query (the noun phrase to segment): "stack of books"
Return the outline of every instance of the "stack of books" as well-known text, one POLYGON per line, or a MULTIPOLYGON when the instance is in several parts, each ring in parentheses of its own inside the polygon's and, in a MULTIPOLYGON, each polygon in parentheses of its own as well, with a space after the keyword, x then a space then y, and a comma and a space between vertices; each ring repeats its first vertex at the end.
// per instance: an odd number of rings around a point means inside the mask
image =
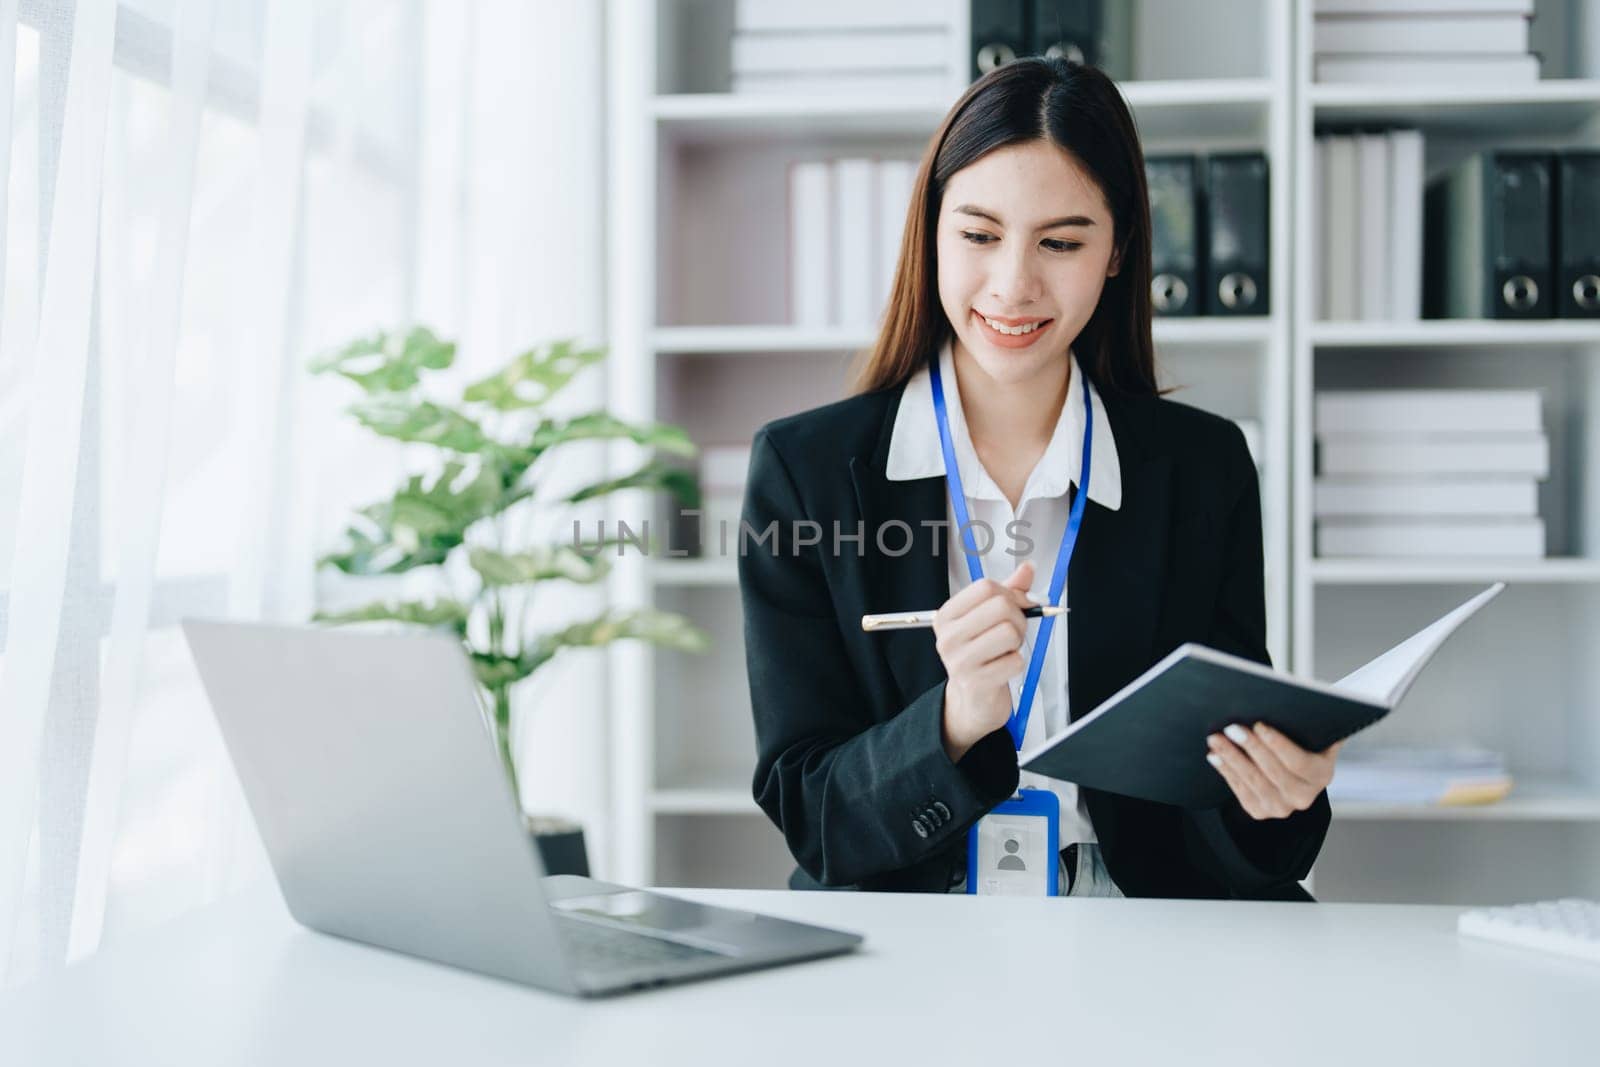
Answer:
POLYGON ((1318 474, 1313 491, 1317 554, 1322 557, 1542 558, 1545 554, 1545 527, 1538 513, 1538 482, 1549 476, 1549 442, 1542 426, 1542 398, 1538 390, 1381 390, 1319 393, 1316 399, 1318 474))
POLYGON ((876 322, 887 302, 916 173, 916 161, 852 158, 795 162, 789 171, 790 322, 803 327, 866 327, 876 322))
POLYGON ((1445 748, 1389 747, 1341 754, 1327 792, 1331 803, 1355 802, 1385 804, 1448 805, 1486 804, 1506 798, 1513 785, 1503 754, 1476 747, 1445 748))
POLYGON ((871 4, 852 0, 736 0, 732 40, 731 89, 736 94, 818 94, 863 96, 871 99, 892 96, 945 99, 953 88, 953 60, 962 58, 965 49, 955 49, 945 6, 916 0, 875 0, 871 4))
POLYGON ((1317 284, 1318 318, 1333 321, 1411 321, 1421 319, 1423 286, 1424 200, 1424 141, 1420 130, 1403 129, 1384 132, 1320 136, 1316 139, 1313 177, 1320 255, 1317 284))
POLYGON ((1529 23, 1534 13, 1533 0, 1316 0, 1313 39, 1315 80, 1319 82, 1500 84, 1534 82, 1540 78, 1540 59, 1529 51, 1529 23))

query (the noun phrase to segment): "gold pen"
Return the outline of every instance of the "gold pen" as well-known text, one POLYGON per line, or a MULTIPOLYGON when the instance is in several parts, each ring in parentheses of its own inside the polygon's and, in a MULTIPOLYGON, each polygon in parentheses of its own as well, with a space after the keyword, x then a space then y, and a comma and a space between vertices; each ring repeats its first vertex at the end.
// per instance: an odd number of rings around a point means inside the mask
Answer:
MULTIPOLYGON (((936 611, 909 612, 862 615, 861 626, 863 631, 893 630, 932 627, 936 611)), ((1022 610, 1025 618, 1056 617, 1067 613, 1070 609, 1065 606, 1048 606, 1034 605, 1022 610)))

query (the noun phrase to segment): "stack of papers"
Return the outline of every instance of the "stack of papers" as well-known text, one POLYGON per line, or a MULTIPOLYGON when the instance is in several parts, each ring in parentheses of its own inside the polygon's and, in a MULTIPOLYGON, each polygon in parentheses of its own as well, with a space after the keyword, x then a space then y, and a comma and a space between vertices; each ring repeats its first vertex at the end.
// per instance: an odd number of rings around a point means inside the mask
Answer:
POLYGON ((1314 500, 1317 552, 1320 557, 1541 558, 1546 554, 1546 530, 1538 509, 1538 483, 1549 475, 1550 443, 1542 424, 1542 393, 1529 389, 1390 390, 1320 391, 1316 398, 1317 477, 1314 500))
POLYGON ((1317 207, 1318 277, 1315 286, 1319 319, 1335 321, 1414 321, 1421 318, 1423 279, 1424 137, 1417 129, 1397 129, 1384 132, 1329 134, 1315 138, 1314 196, 1317 207))
POLYGON ((1352 802, 1439 805, 1461 805, 1489 803, 1503 799, 1513 787, 1502 753, 1474 747, 1442 748, 1412 747, 1388 747, 1341 754, 1328 793, 1331 803, 1352 802))
POLYGON ((848 95, 878 99, 885 96, 949 98, 952 88, 953 33, 947 5, 915 0, 810 0, 802 5, 789 0, 736 0, 731 45, 731 89, 735 94, 848 95))
POLYGON ((1535 0, 1316 0, 1312 39, 1316 82, 1411 83, 1458 83, 1464 85, 1537 81, 1540 76, 1540 59, 1530 51, 1530 19, 1534 16, 1535 0))

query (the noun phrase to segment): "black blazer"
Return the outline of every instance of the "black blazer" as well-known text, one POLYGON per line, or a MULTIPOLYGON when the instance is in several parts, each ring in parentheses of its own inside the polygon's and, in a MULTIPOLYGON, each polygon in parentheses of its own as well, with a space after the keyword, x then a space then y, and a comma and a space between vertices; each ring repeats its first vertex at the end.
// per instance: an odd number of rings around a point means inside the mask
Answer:
MULTIPOLYGON (((1016 754, 1007 731, 997 730, 952 764, 940 740, 945 673, 930 629, 863 634, 862 613, 934 608, 948 598, 946 525, 948 502, 942 477, 890 482, 884 473, 901 387, 863 395, 768 424, 755 437, 742 519, 753 531, 741 547, 739 569, 749 676, 758 750, 753 796, 783 833, 799 866, 790 886, 944 892, 964 875, 966 830, 1019 784, 1016 754), (897 556, 908 533, 893 520, 908 524, 915 545, 897 556)), ((1267 664, 1260 501, 1255 469, 1239 429, 1227 420, 1169 400, 1102 395, 1122 466, 1123 506, 1112 512, 1090 499, 1069 574, 1069 676, 1071 715, 1085 714, 1183 642, 1195 641, 1267 664)), ((1325 793, 1312 808, 1282 820, 1255 822, 1235 802, 1200 813, 1085 788, 1086 802, 1108 871, 1126 896, 1308 898, 1298 886, 1321 846, 1331 817, 1325 793)))

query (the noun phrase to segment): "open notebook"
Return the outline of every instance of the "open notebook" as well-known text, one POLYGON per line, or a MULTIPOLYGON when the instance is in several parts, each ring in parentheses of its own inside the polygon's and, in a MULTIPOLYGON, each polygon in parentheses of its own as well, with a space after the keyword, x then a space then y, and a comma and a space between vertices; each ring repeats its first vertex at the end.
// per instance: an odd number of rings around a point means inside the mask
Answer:
POLYGON ((1022 765, 1023 770, 1111 792, 1192 808, 1216 807, 1232 796, 1225 782, 1205 761, 1206 737, 1231 723, 1267 722, 1303 747, 1318 751, 1374 723, 1397 705, 1445 639, 1506 587, 1499 582, 1334 684, 1298 678, 1255 662, 1196 644, 1185 644, 1059 734, 1022 765))

